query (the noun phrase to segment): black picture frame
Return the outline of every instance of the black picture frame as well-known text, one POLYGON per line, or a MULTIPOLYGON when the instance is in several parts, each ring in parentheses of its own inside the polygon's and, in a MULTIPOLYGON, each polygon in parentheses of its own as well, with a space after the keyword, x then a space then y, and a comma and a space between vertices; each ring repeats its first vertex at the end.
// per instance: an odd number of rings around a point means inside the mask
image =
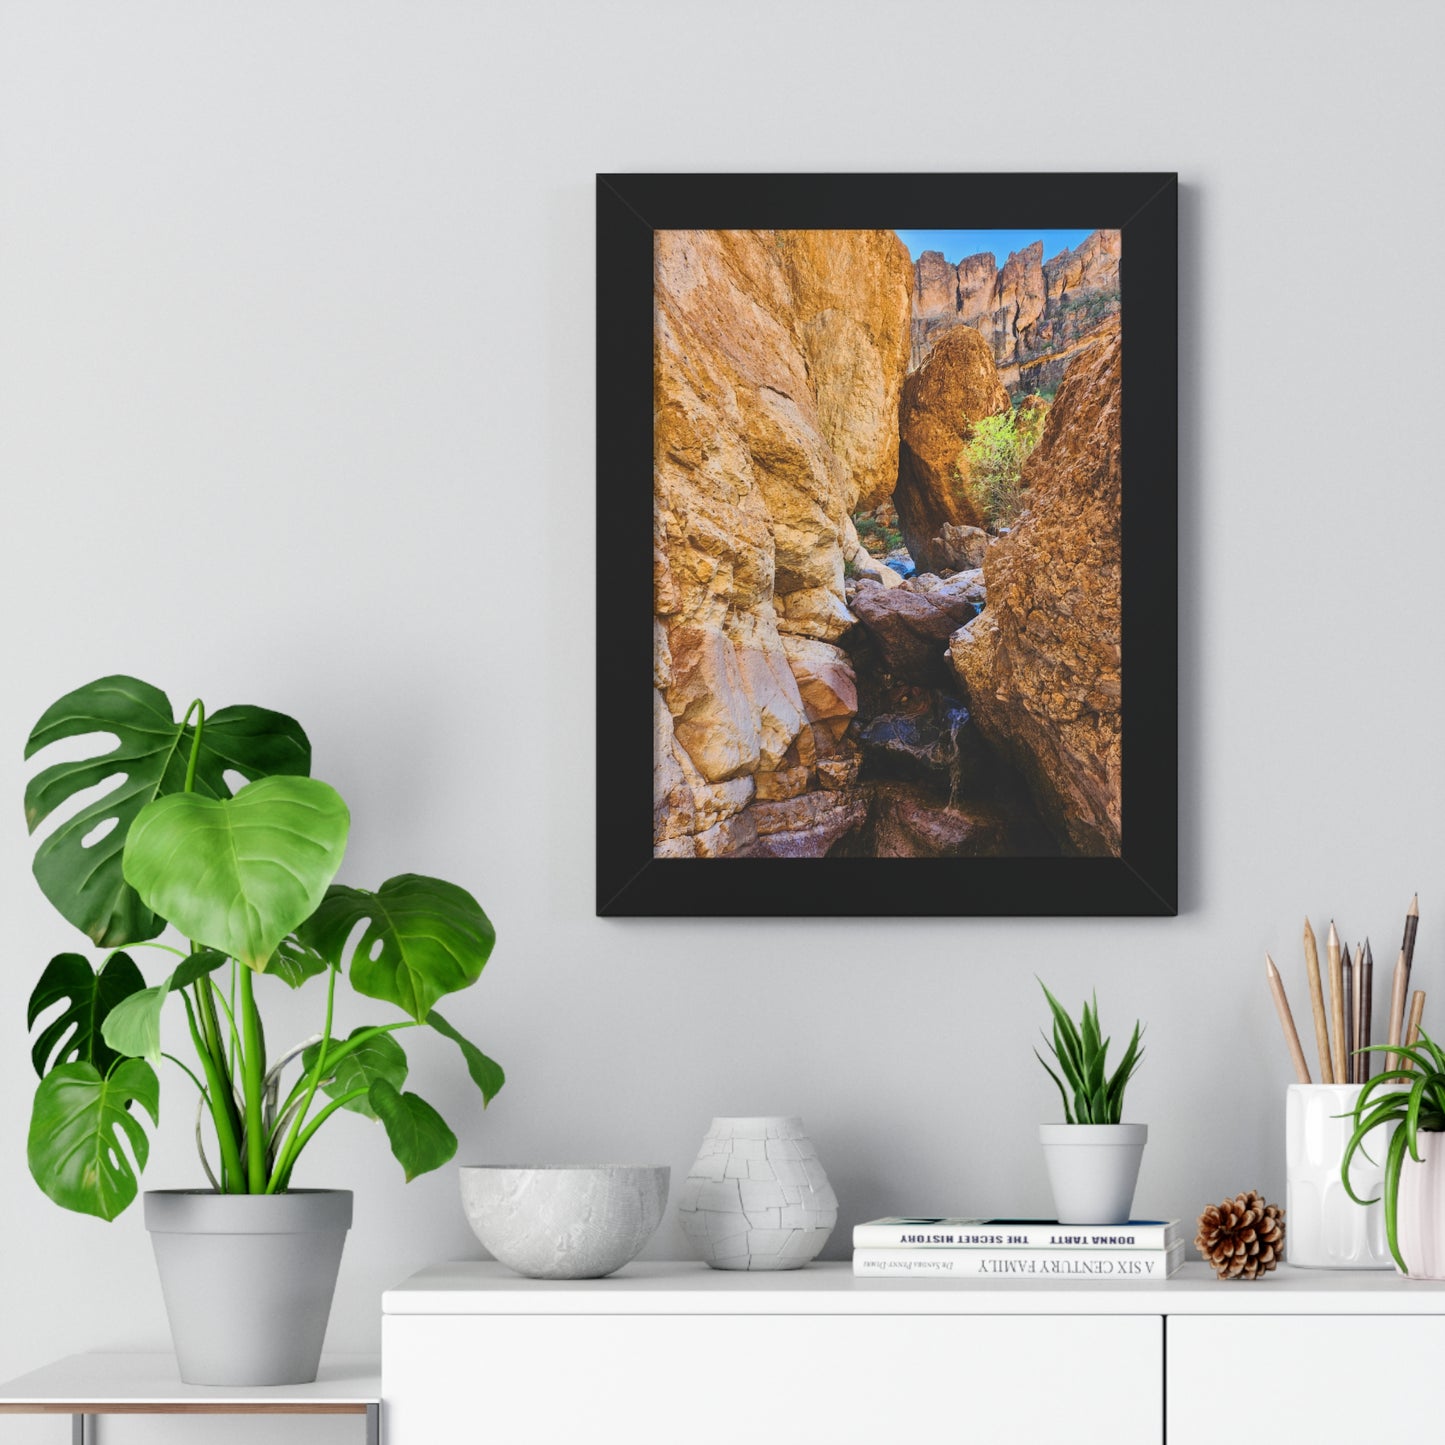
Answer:
POLYGON ((596 909, 600 916, 1170 916, 1178 913, 1177 766, 1177 175, 1172 173, 838 174, 606 174, 597 176, 597 441, 598 637, 596 909), (672 229, 965 228, 982 224, 997 228, 1106 227, 1122 231, 1122 638, 1126 664, 1122 672, 1121 857, 937 859, 656 859, 653 850, 650 669, 652 665, 653 232, 672 229))

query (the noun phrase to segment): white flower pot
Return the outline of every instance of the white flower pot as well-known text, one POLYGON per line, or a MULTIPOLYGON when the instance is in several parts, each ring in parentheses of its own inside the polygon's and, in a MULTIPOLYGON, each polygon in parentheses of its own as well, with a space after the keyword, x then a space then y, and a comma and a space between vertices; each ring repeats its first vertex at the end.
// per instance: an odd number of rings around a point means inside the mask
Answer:
POLYGON ((152 1240, 181 1377, 188 1384, 252 1387, 309 1383, 315 1380, 345 1240, 353 1216, 350 1191, 294 1190, 272 1195, 224 1195, 202 1190, 148 1191, 144 1196, 145 1223, 152 1240))
POLYGON ((1400 1252, 1408 1268, 1408 1278, 1415 1280, 1445 1280, 1445 1133, 1422 1131, 1418 1135, 1418 1146, 1423 1162, 1416 1162, 1407 1150, 1404 1156, 1400 1179, 1397 1221, 1397 1235, 1400 1252))
MULTIPOLYGON (((1353 1112, 1363 1085, 1292 1084, 1288 1087, 1286 1101, 1286 1261, 1294 1267, 1341 1269, 1388 1269, 1393 1267, 1386 1236, 1382 1201, 1363 1207, 1347 1194, 1341 1176, 1342 1159, 1355 1126, 1353 1112)), ((1383 1160, 1394 1125, 1373 1131, 1351 1160, 1350 1183, 1359 1199, 1382 1200, 1383 1160)))
POLYGON ((1134 1193, 1147 1134, 1147 1125, 1122 1123, 1116 1125, 1040 1124, 1039 1129, 1059 1223, 1073 1224, 1119 1224, 1130 1220, 1134 1193))

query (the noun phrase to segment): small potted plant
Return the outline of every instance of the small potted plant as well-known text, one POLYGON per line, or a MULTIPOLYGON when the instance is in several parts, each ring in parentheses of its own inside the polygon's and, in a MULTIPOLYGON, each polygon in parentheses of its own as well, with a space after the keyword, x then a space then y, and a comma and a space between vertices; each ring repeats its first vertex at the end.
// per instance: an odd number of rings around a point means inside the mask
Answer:
POLYGON ((1414 1045, 1373 1045, 1368 1051, 1393 1053, 1399 1065, 1371 1078, 1361 1090, 1353 1110, 1353 1131, 1342 1160, 1341 1175, 1347 1193, 1357 1204, 1371 1205, 1379 1199, 1361 1200, 1352 1187, 1349 1168, 1355 1153, 1376 1130, 1386 1130, 1382 1193, 1388 1247, 1400 1273, 1414 1280, 1445 1280, 1445 1212, 1438 1203, 1445 1195, 1445 1054, 1422 1029, 1414 1045))
POLYGON ((310 776, 311 744, 293 718, 251 706, 210 713, 196 700, 178 722, 164 693, 134 678, 113 675, 73 691, 48 708, 29 737, 27 759, 64 739, 110 735, 114 749, 44 767, 25 789, 30 830, 86 793, 37 846, 34 875, 56 909, 105 952, 96 967, 81 953, 61 952, 46 966, 28 1004, 37 1087, 28 1139, 28 1168, 43 1191, 62 1207, 112 1220, 134 1200, 149 1150, 148 1125, 158 1125, 163 1059, 195 1100, 194 1130, 208 1189, 151 1191, 144 1203, 183 1379, 195 1384, 291 1384, 314 1379, 351 1210, 349 1192, 298 1188, 297 1166, 317 1130, 343 1110, 380 1123, 408 1181, 451 1160, 458 1142, 438 1111, 404 1086, 409 1063, 397 1035, 421 1027, 455 1045, 485 1105, 503 1085, 503 1071, 436 1011, 442 997, 475 984, 494 946, 494 929, 476 899, 457 885, 409 873, 390 878, 374 892, 335 883, 349 834, 349 809, 332 787, 310 776), (262 1027, 264 990, 299 987, 323 978, 316 1033, 280 1050, 262 1027), (344 969, 355 992, 391 1006, 391 1015, 339 1038, 332 1033, 336 987, 344 969), (183 1012, 195 1067, 161 1048, 161 1018, 167 1005, 183 1012), (143 947, 165 959, 164 976, 149 984, 131 955, 143 947), (173 924, 184 946, 156 941, 173 924))
POLYGON ((1110 1039, 1102 1035, 1096 999, 1085 1003, 1078 1026, 1042 983, 1053 1018, 1052 1040, 1044 1036, 1059 1068, 1057 1073, 1035 1048, 1036 1055, 1060 1091, 1066 1123, 1039 1125, 1059 1223, 1115 1224, 1129 1221, 1148 1126, 1121 1122, 1125 1088, 1142 1061, 1141 1025, 1136 1022, 1131 1040, 1113 1074, 1106 1069, 1110 1039))

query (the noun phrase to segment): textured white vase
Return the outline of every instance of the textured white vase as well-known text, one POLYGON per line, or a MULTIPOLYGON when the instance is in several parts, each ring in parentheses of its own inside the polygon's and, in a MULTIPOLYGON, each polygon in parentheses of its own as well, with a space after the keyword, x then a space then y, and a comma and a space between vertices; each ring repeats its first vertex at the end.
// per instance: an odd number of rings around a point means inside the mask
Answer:
POLYGON ((1400 1252, 1408 1268, 1408 1278, 1416 1280, 1445 1280, 1445 1136, 1438 1132, 1420 1131, 1416 1139, 1423 1162, 1415 1162, 1407 1149, 1402 1162, 1398 1199, 1397 1236, 1400 1252))
POLYGON ((1147 1125, 1122 1123, 1113 1125, 1045 1124, 1038 1126, 1059 1223, 1071 1224, 1113 1224, 1128 1223, 1147 1134, 1147 1125))
POLYGON ((714 1268, 736 1270, 775 1270, 801 1267, 817 1255, 837 1223, 837 1199, 799 1117, 715 1117, 679 1196, 678 1213, 683 1229, 704 1261, 714 1268))
MULTIPOLYGON (((1299 1267, 1345 1269, 1389 1269, 1393 1262, 1388 1250, 1382 1202, 1362 1207, 1347 1195, 1341 1175, 1342 1160, 1354 1127, 1352 1113, 1362 1085, 1293 1084, 1288 1087, 1286 1103, 1286 1262, 1299 1267)), ((1393 1126, 1374 1131, 1351 1161, 1351 1185, 1360 1199, 1381 1199, 1383 1184, 1383 1161, 1393 1126)))

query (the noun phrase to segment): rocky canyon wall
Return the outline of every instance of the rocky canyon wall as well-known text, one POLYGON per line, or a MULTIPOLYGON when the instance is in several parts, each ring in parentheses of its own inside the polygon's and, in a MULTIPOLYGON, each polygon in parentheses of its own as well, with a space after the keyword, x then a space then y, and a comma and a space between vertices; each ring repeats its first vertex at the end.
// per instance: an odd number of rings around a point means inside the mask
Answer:
POLYGON ((1087 348, 1117 331, 1120 311, 1120 232, 1098 229, 1075 248, 1045 261, 1042 240, 1013 254, 996 270, 991 253, 970 256, 953 266, 938 252, 923 252, 914 268, 910 369, 920 368, 942 335, 960 324, 977 330, 990 345, 1004 386, 1012 393, 1052 389, 1061 382, 1070 362, 1087 348))
POLYGON ((856 790, 857 748, 845 735, 858 702, 851 663, 836 641, 855 622, 845 600, 844 571, 884 573, 859 546, 850 513, 889 497, 897 475, 899 396, 909 356, 913 268, 906 249, 892 231, 662 231, 655 240, 654 769, 655 853, 663 857, 819 856, 860 821, 866 806, 856 790))
POLYGON ((967 698, 974 722, 988 741, 1020 770, 1054 835, 1072 853, 1096 855, 1119 853, 1121 804, 1120 413, 1121 345, 1113 334, 1072 365, 1050 411, 1041 440, 1023 468, 1027 512, 1011 532, 989 545, 983 565, 988 607, 949 640, 949 660, 967 698))

